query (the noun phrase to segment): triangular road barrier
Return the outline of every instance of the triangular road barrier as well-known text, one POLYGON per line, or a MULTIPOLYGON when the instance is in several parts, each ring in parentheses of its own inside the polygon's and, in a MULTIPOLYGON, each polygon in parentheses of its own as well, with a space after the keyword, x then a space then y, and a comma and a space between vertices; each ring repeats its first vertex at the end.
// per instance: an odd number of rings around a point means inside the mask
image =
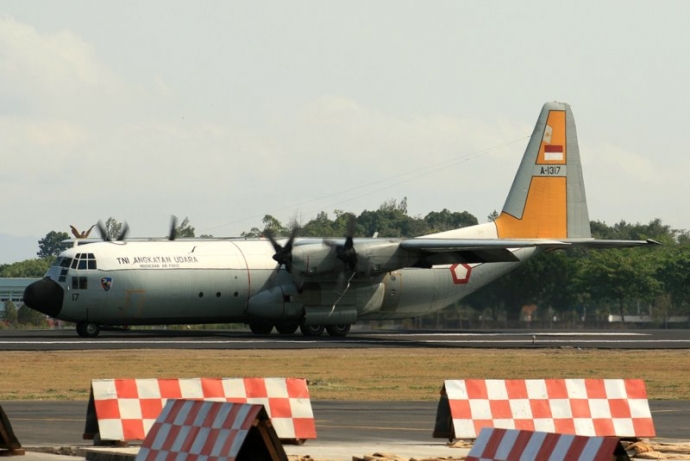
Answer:
POLYGON ((9 419, 0 405, 0 455, 24 455, 25 451, 19 442, 12 429, 9 419))
POLYGON ((135 461, 153 461, 163 459, 173 459, 179 461, 204 459, 206 461, 287 461, 287 456, 263 406, 258 404, 245 404, 191 400, 168 400, 166 405, 146 436, 135 461))

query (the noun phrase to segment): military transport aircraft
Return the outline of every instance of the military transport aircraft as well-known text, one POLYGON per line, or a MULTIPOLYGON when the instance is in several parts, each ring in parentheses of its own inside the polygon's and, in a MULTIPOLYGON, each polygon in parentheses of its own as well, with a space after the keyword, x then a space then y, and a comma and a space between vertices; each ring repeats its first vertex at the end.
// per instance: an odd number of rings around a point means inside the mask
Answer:
POLYGON ((124 233, 120 238, 75 246, 61 253, 44 278, 25 288, 24 304, 49 316, 76 323, 79 336, 95 337, 104 326, 173 324, 246 323, 255 334, 268 334, 275 328, 280 334, 293 334, 299 328, 305 336, 320 336, 325 329, 331 336, 345 336, 357 320, 411 318, 441 310, 544 251, 572 247, 600 249, 652 245, 654 241, 595 240, 591 236, 575 123, 569 104, 553 102, 544 105, 503 208, 496 221, 410 239, 353 238, 351 230, 344 238, 297 238, 294 232, 288 238, 232 239, 175 239, 173 231, 168 239, 126 240, 124 233))

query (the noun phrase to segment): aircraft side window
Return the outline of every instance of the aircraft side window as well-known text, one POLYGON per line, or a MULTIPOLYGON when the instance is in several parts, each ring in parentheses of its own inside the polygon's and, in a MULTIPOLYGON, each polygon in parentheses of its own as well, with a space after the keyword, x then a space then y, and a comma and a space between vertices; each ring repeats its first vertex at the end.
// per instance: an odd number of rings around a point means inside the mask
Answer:
POLYGON ((71 258, 59 258, 61 259, 59 264, 61 268, 62 267, 69 268, 72 260, 71 258))
POLYGON ((77 259, 73 259, 71 262, 71 268, 73 269, 77 269, 78 264, 79 260, 77 259))
POLYGON ((72 277, 72 289, 76 290, 80 290, 87 289, 87 277, 72 277))
POLYGON ((88 260, 88 269, 93 270, 97 269, 96 262, 95 260, 88 260))

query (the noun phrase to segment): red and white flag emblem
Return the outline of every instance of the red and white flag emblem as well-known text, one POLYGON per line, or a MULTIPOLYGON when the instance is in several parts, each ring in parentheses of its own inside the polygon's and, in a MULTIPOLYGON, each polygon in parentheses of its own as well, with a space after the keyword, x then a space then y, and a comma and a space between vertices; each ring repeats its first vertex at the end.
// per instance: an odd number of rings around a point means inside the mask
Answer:
POLYGON ((564 161, 564 153, 562 145, 545 145, 545 149, 544 158, 547 161, 564 161))

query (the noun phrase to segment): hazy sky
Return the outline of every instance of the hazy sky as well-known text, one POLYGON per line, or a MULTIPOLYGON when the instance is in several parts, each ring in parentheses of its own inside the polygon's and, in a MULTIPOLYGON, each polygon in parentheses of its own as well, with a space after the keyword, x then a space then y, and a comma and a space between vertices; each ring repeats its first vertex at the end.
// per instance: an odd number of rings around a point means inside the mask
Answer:
POLYGON ((492 210, 500 210, 543 102, 555 100, 571 103, 576 118, 591 220, 645 222, 658 218, 674 228, 690 229, 687 138, 690 101, 690 2, 419 1, 278 2, 182 1, 16 1, 0 2, 0 192, 2 197, 0 263, 35 257, 37 239, 52 230, 68 232, 70 223, 81 229, 112 216, 130 224, 131 236, 165 236, 171 215, 188 216, 197 233, 231 236, 258 226, 267 212, 286 222, 294 218, 306 223, 319 211, 377 209, 385 200, 407 198, 411 216, 446 209, 472 212, 482 223, 492 210))

